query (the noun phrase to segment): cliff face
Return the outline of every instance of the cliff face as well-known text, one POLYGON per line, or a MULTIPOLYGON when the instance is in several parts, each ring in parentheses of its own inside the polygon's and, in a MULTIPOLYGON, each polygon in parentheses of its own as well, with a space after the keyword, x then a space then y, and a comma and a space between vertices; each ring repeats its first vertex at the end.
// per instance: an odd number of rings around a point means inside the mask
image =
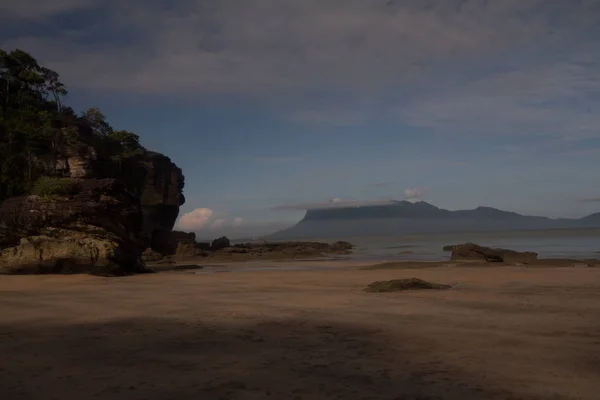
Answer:
POLYGON ((0 205, 0 273, 40 273, 88 271, 98 273, 136 272, 141 268, 140 255, 143 250, 150 247, 160 252, 169 245, 169 236, 179 212, 179 208, 185 201, 183 194, 184 178, 181 170, 167 157, 159 153, 147 152, 124 163, 117 172, 100 162, 94 149, 89 148, 53 165, 38 163, 38 167, 47 168, 46 175, 67 177, 73 181, 75 189, 72 195, 45 198, 37 196, 22 196, 9 198, 0 205))
POLYGON ((178 215, 180 206, 186 202, 183 194, 184 176, 181 169, 176 166, 169 158, 159 153, 147 152, 144 157, 126 164, 119 175, 119 179, 125 183, 129 190, 139 201, 142 213, 142 225, 139 235, 147 246, 159 252, 167 252, 170 247, 170 235, 178 215))

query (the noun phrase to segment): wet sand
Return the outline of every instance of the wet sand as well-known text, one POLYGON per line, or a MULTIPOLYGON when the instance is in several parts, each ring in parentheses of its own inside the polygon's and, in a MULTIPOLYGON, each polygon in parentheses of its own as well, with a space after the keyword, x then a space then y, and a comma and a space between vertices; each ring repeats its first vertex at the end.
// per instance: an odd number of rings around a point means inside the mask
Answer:
POLYGON ((104 278, 88 276, 0 276, 0 399, 421 399, 597 399, 600 388, 600 268, 439 266, 368 270, 336 260, 335 269, 304 271, 240 271, 216 274, 196 274, 192 270, 118 278, 104 278), (372 281, 416 277, 437 283, 458 284, 455 290, 374 294, 361 290, 372 281))

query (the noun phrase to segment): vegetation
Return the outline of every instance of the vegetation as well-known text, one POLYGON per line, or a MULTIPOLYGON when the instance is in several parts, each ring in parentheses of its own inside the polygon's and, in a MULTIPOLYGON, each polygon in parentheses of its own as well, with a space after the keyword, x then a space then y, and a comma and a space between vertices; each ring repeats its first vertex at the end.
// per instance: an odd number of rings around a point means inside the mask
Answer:
POLYGON ((144 153, 144 148, 140 145, 138 136, 131 132, 114 130, 108 123, 105 116, 97 108, 92 108, 78 115, 62 101, 68 93, 57 73, 39 64, 37 60, 24 51, 18 49, 8 52, 0 49, 0 201, 12 196, 30 193, 33 191, 62 190, 59 181, 37 180, 43 174, 60 177, 58 162, 75 153, 81 145, 94 146, 101 161, 110 164, 112 170, 119 171, 124 161, 144 153))
POLYGON ((78 189, 78 183, 69 178, 62 178, 42 176, 34 183, 30 193, 46 198, 50 198, 75 194, 78 189))

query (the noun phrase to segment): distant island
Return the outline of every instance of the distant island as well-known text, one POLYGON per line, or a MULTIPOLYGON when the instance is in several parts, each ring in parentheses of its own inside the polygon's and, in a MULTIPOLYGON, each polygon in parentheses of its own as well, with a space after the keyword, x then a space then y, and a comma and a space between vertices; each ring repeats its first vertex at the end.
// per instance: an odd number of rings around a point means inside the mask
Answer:
POLYGON ((452 211, 440 208, 426 202, 393 201, 388 204, 346 207, 333 207, 309 209, 302 220, 292 227, 275 233, 265 238, 271 240, 280 240, 314 238, 344 238, 366 236, 381 236, 411 234, 505 231, 518 230, 567 229, 600 228, 600 212, 578 219, 554 219, 538 216, 527 216, 490 207, 479 207, 475 209, 452 211))

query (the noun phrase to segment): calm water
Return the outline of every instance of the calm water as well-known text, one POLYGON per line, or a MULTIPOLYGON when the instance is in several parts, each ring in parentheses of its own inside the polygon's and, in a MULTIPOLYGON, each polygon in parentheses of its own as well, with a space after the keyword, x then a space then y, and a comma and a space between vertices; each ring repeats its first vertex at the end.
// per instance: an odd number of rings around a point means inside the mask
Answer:
POLYGON ((345 239, 356 245, 355 254, 351 257, 358 259, 384 258, 401 260, 405 259, 436 260, 449 259, 449 254, 442 251, 444 245, 472 242, 483 246, 507 248, 519 251, 533 251, 539 253, 540 258, 575 258, 579 259, 600 257, 600 229, 587 229, 585 230, 558 230, 499 232, 443 234, 437 235, 412 235, 393 237, 361 237, 345 239), (400 254, 408 250, 414 254, 400 254))

